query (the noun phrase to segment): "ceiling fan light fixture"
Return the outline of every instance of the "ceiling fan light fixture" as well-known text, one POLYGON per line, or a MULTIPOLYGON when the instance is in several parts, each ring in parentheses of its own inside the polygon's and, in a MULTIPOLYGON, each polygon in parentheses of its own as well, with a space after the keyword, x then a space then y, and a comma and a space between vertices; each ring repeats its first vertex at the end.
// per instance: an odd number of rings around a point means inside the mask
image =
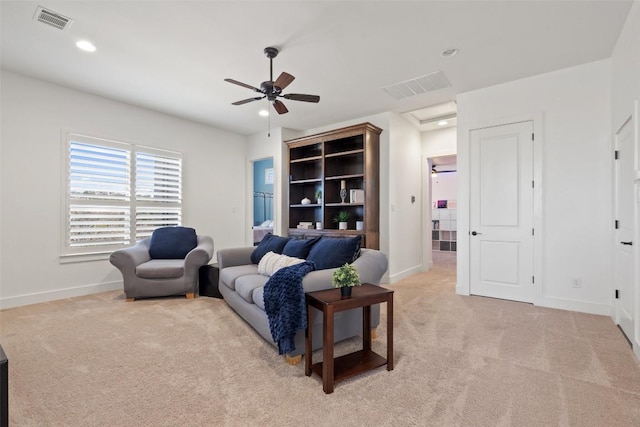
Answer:
POLYGON ((96 51, 96 47, 89 41, 85 40, 81 40, 77 42, 76 41, 76 46, 81 50, 85 51, 86 52, 94 52, 96 51))
POLYGON ((264 109, 260 110, 258 114, 263 117, 265 117, 269 116, 269 111, 264 109))

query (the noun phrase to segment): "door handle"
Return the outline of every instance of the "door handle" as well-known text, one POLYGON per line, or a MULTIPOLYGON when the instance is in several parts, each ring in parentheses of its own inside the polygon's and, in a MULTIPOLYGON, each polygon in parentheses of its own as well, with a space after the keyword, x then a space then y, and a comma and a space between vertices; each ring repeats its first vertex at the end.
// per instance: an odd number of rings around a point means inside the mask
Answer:
POLYGON ((482 233, 474 231, 473 232, 472 230, 471 235, 475 236, 477 235, 481 235, 482 233))
POLYGON ((624 242, 619 242, 624 245, 629 245, 629 246, 633 245, 633 242, 631 241, 626 242, 622 241, 624 242))

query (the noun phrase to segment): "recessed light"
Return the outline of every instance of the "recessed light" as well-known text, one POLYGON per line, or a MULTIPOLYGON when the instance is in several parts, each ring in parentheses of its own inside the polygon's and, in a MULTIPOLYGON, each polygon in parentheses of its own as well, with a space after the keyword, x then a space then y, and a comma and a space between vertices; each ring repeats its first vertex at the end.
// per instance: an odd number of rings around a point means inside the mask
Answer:
POLYGON ((438 122, 439 127, 440 126, 444 126, 448 124, 448 121, 446 120, 442 120, 438 122))
POLYGON ((88 52, 94 52, 96 51, 96 47, 90 42, 86 40, 81 40, 76 43, 77 47, 82 50, 88 52))
POLYGON ((269 116, 269 112, 268 111, 263 109, 259 111, 259 115, 264 117, 269 116))
POLYGON ((441 56, 444 57, 450 57, 454 56, 458 53, 458 49, 454 48, 450 48, 443 51, 442 50, 441 56))

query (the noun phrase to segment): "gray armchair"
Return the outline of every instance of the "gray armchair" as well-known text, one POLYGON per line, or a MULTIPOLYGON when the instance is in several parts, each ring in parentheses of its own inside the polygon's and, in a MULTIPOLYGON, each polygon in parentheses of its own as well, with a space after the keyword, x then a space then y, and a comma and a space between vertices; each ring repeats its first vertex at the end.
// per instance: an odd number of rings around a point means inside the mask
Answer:
POLYGON ((188 253, 184 259, 152 259, 149 253, 150 237, 139 241, 132 247, 115 251, 110 255, 110 262, 122 272, 125 294, 128 302, 139 298, 179 295, 184 295, 189 299, 194 298, 198 288, 198 273, 200 267, 208 264, 213 254, 213 239, 208 236, 197 236, 197 246, 188 253))

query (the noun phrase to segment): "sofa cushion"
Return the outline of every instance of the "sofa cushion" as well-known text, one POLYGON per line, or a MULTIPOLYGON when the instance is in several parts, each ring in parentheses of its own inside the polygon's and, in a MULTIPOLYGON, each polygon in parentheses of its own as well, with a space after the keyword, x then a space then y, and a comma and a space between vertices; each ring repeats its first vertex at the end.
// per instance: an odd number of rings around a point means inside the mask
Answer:
POLYGON ((263 287, 264 285, 269 279, 267 276, 259 275, 245 275, 237 278, 235 282, 235 289, 238 294, 245 300, 249 303, 254 303, 253 294, 255 289, 263 287))
POLYGON ((298 264, 304 262, 304 259, 295 258, 281 254, 277 254, 273 252, 269 252, 263 256, 258 265, 258 270, 259 274, 266 276, 272 276, 276 272, 282 268, 298 264))
POLYGON ((245 265, 235 266, 223 268, 220 272, 220 282, 226 285, 229 289, 235 290, 235 285, 237 278, 244 276, 251 275, 258 275, 258 266, 254 264, 245 265))
POLYGON ((258 264, 262 257, 268 252, 273 252, 278 254, 282 253, 283 248, 290 239, 287 237, 283 237, 274 235, 270 233, 267 233, 259 244, 254 250, 251 255, 251 260, 253 264, 258 264))
POLYGON ((297 258, 306 259, 313 245, 319 241, 320 237, 309 239, 291 239, 287 242, 282 251, 282 254, 288 256, 297 258))
POLYGON ((182 227, 162 227, 153 231, 149 245, 149 254, 152 259, 184 259, 189 252, 197 246, 197 236, 194 228, 182 227))
POLYGON ((331 238, 323 236, 312 248, 306 260, 315 262, 317 270, 335 268, 339 267, 347 263, 352 263, 360 255, 360 248, 361 236, 356 236, 352 238, 331 238))
POLYGON ((252 296, 254 304, 259 308, 264 311, 265 311, 264 297, 264 286, 263 286, 253 290, 252 296))
POLYGON ((141 264, 136 267, 136 275, 140 278, 150 279, 165 278, 177 278, 183 276, 184 272, 184 260, 180 259, 153 259, 141 264))

